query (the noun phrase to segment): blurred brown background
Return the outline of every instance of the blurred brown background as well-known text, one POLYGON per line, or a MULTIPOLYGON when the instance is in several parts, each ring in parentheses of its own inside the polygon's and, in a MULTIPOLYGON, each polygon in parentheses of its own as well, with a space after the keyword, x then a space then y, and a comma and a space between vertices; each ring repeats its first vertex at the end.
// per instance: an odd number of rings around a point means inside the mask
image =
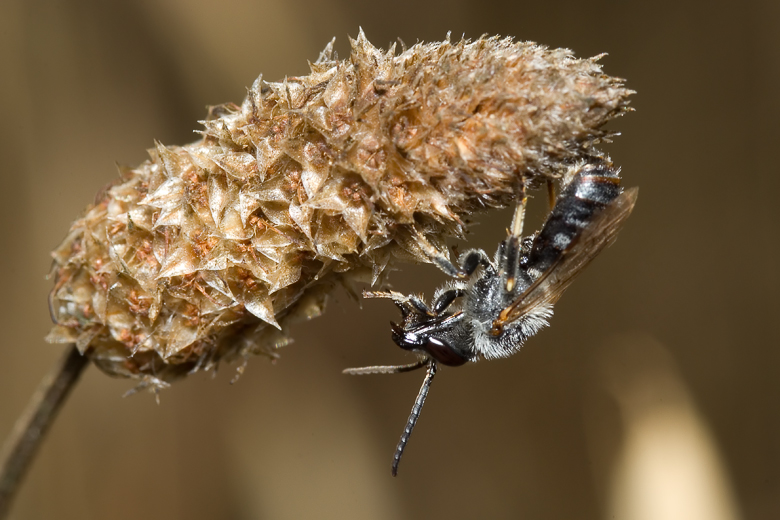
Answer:
MULTIPOLYGON (((200 373, 164 392, 159 407, 150 394, 120 397, 131 385, 90 368, 62 412, 24 484, 12 516, 19 519, 261 519, 295 518, 780 519, 780 335, 778 331, 778 143, 780 139, 780 4, 776 0, 639 2, 406 0, 379 3, 323 0, 188 2, 184 0, 102 1, 4 0, 0 6, 0 97, 3 105, 0 146, 0 322, 0 437, 5 437, 35 387, 62 350, 42 342, 50 324, 47 307, 49 255, 97 190, 116 176, 114 164, 137 165, 156 139, 172 145, 190 142, 207 105, 240 100, 258 73, 271 81, 308 72, 307 64, 334 35, 341 57, 361 25, 375 45, 452 37, 499 34, 572 49, 580 58, 606 52, 605 72, 628 79, 637 111, 611 125, 624 134, 606 149, 623 169, 625 184, 642 186, 638 206, 618 242, 591 266, 559 303, 552 325, 511 359, 440 372, 397 478, 389 477, 392 453, 423 374, 359 378, 340 375, 342 367, 408 360, 390 340, 388 321, 397 317, 390 302, 368 301, 362 307, 341 293, 323 317, 295 329, 295 340, 275 366, 258 357, 236 385, 228 385, 235 367, 224 366, 216 379, 200 373)), ((445 278, 434 267, 416 265, 392 276, 401 291, 429 291, 445 278)), ((470 243, 493 251, 510 219, 508 214, 484 216, 470 243)))

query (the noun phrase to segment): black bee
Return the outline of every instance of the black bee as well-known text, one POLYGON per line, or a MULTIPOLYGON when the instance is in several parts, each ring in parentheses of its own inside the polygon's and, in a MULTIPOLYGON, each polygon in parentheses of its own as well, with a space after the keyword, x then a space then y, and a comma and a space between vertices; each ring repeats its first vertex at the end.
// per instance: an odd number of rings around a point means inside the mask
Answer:
POLYGON ((419 241, 435 264, 454 279, 437 290, 429 307, 421 297, 389 291, 364 292, 364 298, 391 298, 402 312, 402 324, 391 323, 393 341, 402 348, 418 353, 421 359, 409 365, 354 368, 343 370, 348 374, 399 373, 427 367, 427 373, 395 452, 391 472, 395 476, 406 444, 418 418, 439 363, 449 366, 459 366, 482 358, 494 359, 507 357, 517 352, 526 340, 548 324, 555 303, 580 271, 606 247, 611 244, 635 205, 638 188, 622 190, 617 169, 600 163, 575 166, 563 180, 563 186, 552 210, 539 233, 525 238, 521 237, 526 200, 524 193, 515 212, 509 236, 500 243, 492 261, 482 249, 471 249, 462 254, 456 265, 419 235, 419 241))

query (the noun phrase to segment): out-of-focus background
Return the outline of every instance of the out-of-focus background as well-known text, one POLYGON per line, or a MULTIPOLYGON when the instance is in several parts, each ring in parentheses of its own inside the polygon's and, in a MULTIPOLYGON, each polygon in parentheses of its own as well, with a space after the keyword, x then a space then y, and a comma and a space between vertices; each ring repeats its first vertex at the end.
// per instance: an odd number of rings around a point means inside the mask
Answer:
MULTIPOLYGON (((334 35, 342 57, 361 25, 372 43, 385 47, 400 37, 406 44, 495 33, 569 49, 582 58, 606 52, 605 72, 628 79, 636 112, 611 124, 624 135, 606 149, 623 169, 625 184, 641 186, 638 206, 619 239, 572 286, 556 308, 554 322, 511 359, 440 371, 396 479, 390 477, 390 460, 423 374, 357 378, 340 375, 342 367, 409 360, 390 340, 388 321, 397 317, 390 302, 373 300, 360 306, 341 292, 324 316, 294 329, 295 340, 275 365, 257 357, 237 384, 229 385, 235 367, 224 366, 215 379, 200 373, 162 393, 160 406, 148 393, 122 398, 131 385, 90 368, 64 408, 22 488, 11 517, 19 519, 261 519, 297 518, 780 519, 780 289, 778 282, 780 191, 777 151, 780 141, 780 4, 776 0, 616 2, 612 0, 552 1, 396 0, 392 2, 353 2, 346 0, 100 1, 6 0, 0 4, 0 245, 0 438, 4 438, 36 386, 63 349, 43 342, 50 325, 47 307, 49 254, 97 191, 116 176, 115 164, 136 165, 156 139, 168 144, 189 143, 209 104, 240 100, 259 73, 269 80, 308 73, 307 64, 334 35)), ((390 278, 397 290, 428 292, 445 277, 432 266, 410 266, 390 278)), ((508 213, 482 216, 469 244, 494 250, 510 219, 508 213)))

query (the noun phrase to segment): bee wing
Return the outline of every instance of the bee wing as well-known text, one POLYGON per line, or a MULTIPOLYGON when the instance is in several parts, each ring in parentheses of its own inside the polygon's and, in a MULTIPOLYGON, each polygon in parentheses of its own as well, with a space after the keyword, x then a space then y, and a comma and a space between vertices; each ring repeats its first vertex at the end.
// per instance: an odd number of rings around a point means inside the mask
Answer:
POLYGON ((521 296, 501 312, 496 322, 501 325, 514 321, 538 306, 554 304, 573 280, 604 248, 612 243, 633 209, 638 195, 638 188, 632 188, 625 191, 599 213, 593 219, 562 253, 558 260, 531 284, 521 296))

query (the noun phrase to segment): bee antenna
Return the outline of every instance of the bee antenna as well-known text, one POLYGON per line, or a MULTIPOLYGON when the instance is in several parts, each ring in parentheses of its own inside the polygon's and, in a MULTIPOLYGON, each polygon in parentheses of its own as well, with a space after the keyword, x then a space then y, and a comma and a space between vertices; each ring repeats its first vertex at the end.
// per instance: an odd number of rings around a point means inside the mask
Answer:
POLYGON ((405 303, 408 297, 398 292, 389 290, 385 291, 371 291, 363 290, 362 294, 363 298, 369 299, 370 298, 379 298, 390 299, 397 303, 405 303))
POLYGON ((405 448, 418 419, 427 396, 430 387, 437 370, 437 365, 434 359, 430 359, 427 363, 428 369, 424 380, 413 406, 404 430, 395 451, 392 467, 392 475, 397 477, 398 467, 405 448))
POLYGON ((385 374, 391 374, 402 373, 415 370, 427 365, 429 361, 425 360, 421 360, 416 362, 405 365, 385 366, 372 366, 352 368, 347 368, 342 371, 343 374, 354 375, 385 374))

